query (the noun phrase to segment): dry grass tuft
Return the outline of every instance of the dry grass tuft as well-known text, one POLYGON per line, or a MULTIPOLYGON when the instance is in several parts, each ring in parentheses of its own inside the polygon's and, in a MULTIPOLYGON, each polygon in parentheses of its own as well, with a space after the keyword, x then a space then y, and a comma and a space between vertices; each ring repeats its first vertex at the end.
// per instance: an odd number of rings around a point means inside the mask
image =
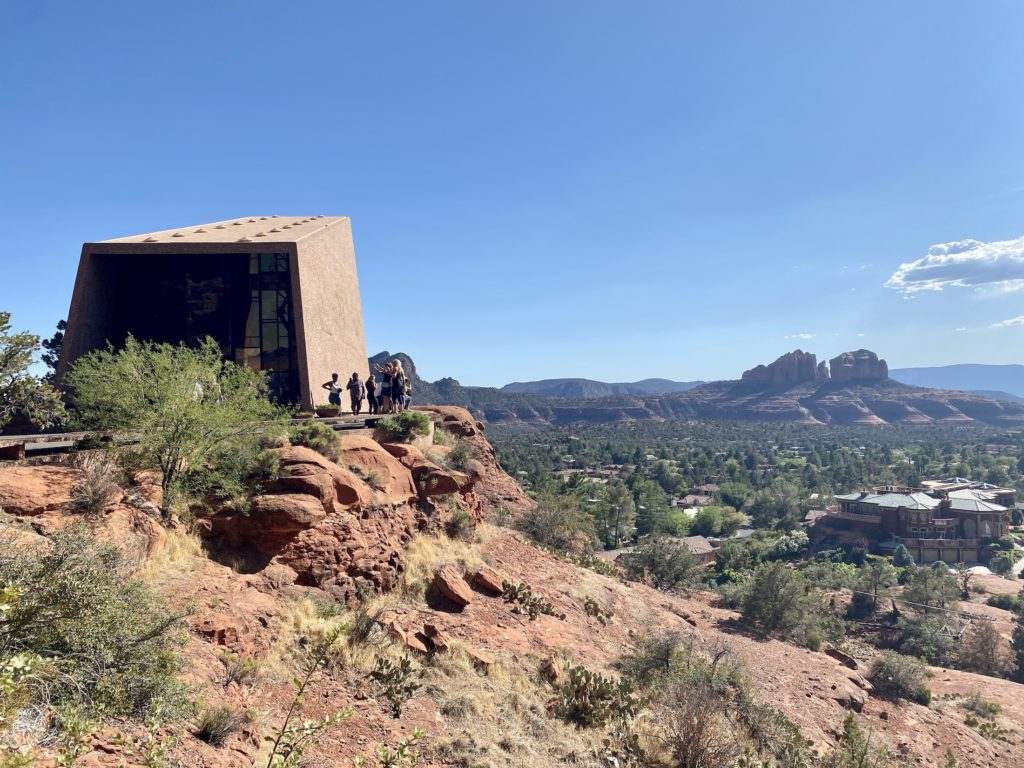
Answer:
POLYGON ((457 570, 464 572, 480 568, 484 565, 484 561, 470 543, 442 536, 418 536, 411 541, 405 552, 406 569, 403 574, 399 587, 400 593, 407 598, 419 601, 424 595, 437 569, 446 564, 454 566, 457 570))
POLYGON ((206 558, 200 539, 196 534, 177 529, 168 530, 162 547, 155 552, 143 565, 138 574, 139 578, 154 587, 159 588, 165 587, 187 578, 192 573, 200 569, 206 558))
POLYGON ((553 689, 539 683, 538 662, 532 659, 495 664, 485 676, 478 672, 465 655, 457 651, 451 654, 437 654, 423 672, 424 693, 434 700, 448 724, 451 736, 442 736, 433 742, 434 752, 448 763, 463 768, 546 768, 563 763, 591 768, 608 765, 595 753, 603 741, 600 730, 583 731, 550 716, 545 707, 553 695, 553 689))
POLYGON ((304 650, 312 641, 323 636, 344 623, 344 618, 336 616, 324 616, 314 601, 310 597, 285 603, 274 629, 274 642, 262 662, 261 667, 264 678, 274 682, 287 682, 293 678, 304 656, 304 650))

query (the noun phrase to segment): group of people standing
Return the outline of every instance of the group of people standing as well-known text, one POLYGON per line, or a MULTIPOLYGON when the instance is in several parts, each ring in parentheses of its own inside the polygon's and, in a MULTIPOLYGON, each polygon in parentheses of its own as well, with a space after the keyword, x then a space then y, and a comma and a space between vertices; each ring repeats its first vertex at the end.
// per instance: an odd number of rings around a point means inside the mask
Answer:
POLYGON ((363 401, 367 401, 369 414, 388 413, 398 413, 408 409, 411 401, 412 391, 411 383, 404 371, 400 360, 396 359, 382 365, 375 364, 365 381, 360 380, 359 375, 355 372, 344 386, 340 385, 338 373, 333 373, 331 380, 323 384, 322 388, 329 391, 329 403, 341 408, 341 389, 347 390, 350 397, 352 413, 357 416, 363 410, 363 401), (375 370, 381 377, 379 382, 374 375, 375 370))

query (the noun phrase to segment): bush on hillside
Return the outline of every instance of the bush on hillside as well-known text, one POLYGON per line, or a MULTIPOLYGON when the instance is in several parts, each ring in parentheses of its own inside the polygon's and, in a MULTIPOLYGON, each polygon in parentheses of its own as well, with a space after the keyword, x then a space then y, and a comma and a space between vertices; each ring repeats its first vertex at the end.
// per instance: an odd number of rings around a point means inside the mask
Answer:
POLYGON ((660 534, 653 534, 643 538, 633 551, 623 557, 623 563, 627 576, 632 579, 648 583, 660 590, 671 591, 691 586, 697 581, 703 568, 696 556, 692 553, 685 541, 660 534))
POLYGON ((873 661, 869 670, 868 678, 879 695, 893 700, 906 699, 925 705, 930 702, 932 692, 925 686, 926 666, 917 659, 891 651, 883 651, 873 661))
POLYGON ((184 689, 175 677, 181 663, 173 650, 179 638, 180 615, 172 614, 143 584, 126 574, 119 551, 98 542, 77 526, 54 534, 48 546, 17 550, 7 547, 0 556, 0 581, 8 598, 0 625, 0 667, 7 667, 13 659, 28 659, 32 669, 20 683, 30 702, 57 707, 75 707, 95 715, 135 717, 158 710, 168 715, 181 713, 185 704, 184 689))
POLYGON ((957 656, 961 667, 970 671, 994 677, 1002 677, 1008 674, 1010 667, 1009 652, 1006 641, 998 632, 992 622, 978 620, 972 623, 961 638, 957 656))
POLYGON ((290 426, 288 432, 288 439, 291 445, 308 447, 332 461, 337 461, 341 454, 341 439, 337 432, 325 424, 310 419, 290 426))
POLYGON ((78 463, 83 475, 80 482, 74 487, 70 503, 70 509, 77 513, 89 515, 100 515, 111 502, 116 501, 120 490, 117 484, 116 467, 109 457, 103 453, 89 453, 78 463))
POLYGON ((522 513, 515 522, 516 528, 525 534, 538 544, 560 552, 572 555, 583 555, 593 551, 597 543, 597 536, 592 517, 584 511, 576 500, 566 497, 546 496, 539 499, 537 506, 522 513))
POLYGON ((635 649, 625 654, 619 659, 617 666, 625 676, 641 685, 646 686, 670 672, 674 660, 684 644, 683 636, 674 630, 660 634, 645 634, 640 636, 635 649))
POLYGON ((130 336, 122 349, 97 350, 79 358, 64 379, 78 422, 83 428, 132 433, 138 440, 125 451, 135 466, 160 469, 164 493, 178 491, 199 495, 212 494, 229 497, 246 493, 246 481, 265 459, 263 439, 276 439, 284 430, 284 412, 271 402, 265 374, 223 359, 219 345, 209 336, 196 347, 139 341, 130 336))
POLYGON ((756 569, 746 586, 741 609, 744 620, 757 625, 769 632, 776 632, 786 635, 791 633, 818 613, 818 607, 813 595, 809 594, 810 586, 801 574, 786 567, 784 563, 777 561, 763 564, 756 569))
POLYGON ((642 702, 634 693, 631 685, 625 680, 612 680, 578 665, 568 669, 553 707, 553 712, 563 719, 584 728, 601 727, 614 720, 628 721, 639 713, 642 702))
POLYGON ((986 600, 986 604, 990 606, 1009 611, 1020 611, 1022 606, 1020 594, 1016 595, 1004 594, 992 594, 986 600))
POLYGON ((949 571, 948 567, 940 561, 929 567, 914 567, 907 575, 906 587, 902 596, 903 600, 914 605, 914 609, 920 612, 927 612, 929 608, 942 607, 955 603, 961 591, 956 579, 949 571))
POLYGON ((898 650, 903 654, 922 658, 933 664, 946 663, 955 647, 954 636, 955 630, 946 613, 933 613, 925 615, 902 615, 895 626, 898 634, 898 650))
POLYGON ((444 458, 444 463, 446 467, 459 471, 466 471, 473 456, 473 450, 469 443, 463 440, 459 439, 444 458))
POLYGON ((427 413, 419 411, 406 411, 401 413, 381 418, 377 423, 376 428, 384 439, 398 441, 407 441, 416 436, 424 436, 430 433, 430 419, 427 413))

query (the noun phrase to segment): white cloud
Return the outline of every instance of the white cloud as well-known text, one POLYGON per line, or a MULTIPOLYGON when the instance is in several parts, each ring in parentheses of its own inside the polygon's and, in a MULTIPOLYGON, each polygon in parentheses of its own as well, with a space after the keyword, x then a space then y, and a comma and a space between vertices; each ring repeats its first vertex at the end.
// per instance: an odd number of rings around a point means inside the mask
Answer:
POLYGON ((939 291, 951 287, 984 289, 1006 292, 1024 290, 1024 237, 1011 240, 986 243, 970 239, 930 246, 927 256, 901 265, 883 285, 908 295, 924 291, 939 291))
POLYGON ((968 329, 965 327, 958 327, 953 330, 956 332, 966 332, 968 329))
POLYGON ((859 332, 855 335, 858 337, 863 337, 866 335, 862 332, 859 332))
POLYGON ((807 340, 815 338, 816 334, 812 333, 798 333, 785 336, 786 339, 794 339, 807 340))
POLYGON ((1022 315, 1017 317, 994 323, 990 326, 994 328, 1013 327, 1019 327, 1024 326, 1024 315, 1022 315))

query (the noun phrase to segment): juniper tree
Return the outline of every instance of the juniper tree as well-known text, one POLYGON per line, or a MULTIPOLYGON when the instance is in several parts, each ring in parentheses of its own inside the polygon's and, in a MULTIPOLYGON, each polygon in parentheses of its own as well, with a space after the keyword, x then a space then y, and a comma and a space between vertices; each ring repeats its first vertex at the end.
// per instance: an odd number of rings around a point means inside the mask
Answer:
POLYGON ((41 378, 28 373, 40 348, 40 338, 32 333, 11 333, 10 313, 0 311, 0 427, 6 426, 15 416, 24 416, 37 426, 45 428, 59 421, 64 416, 64 409, 58 393, 52 386, 41 378))

